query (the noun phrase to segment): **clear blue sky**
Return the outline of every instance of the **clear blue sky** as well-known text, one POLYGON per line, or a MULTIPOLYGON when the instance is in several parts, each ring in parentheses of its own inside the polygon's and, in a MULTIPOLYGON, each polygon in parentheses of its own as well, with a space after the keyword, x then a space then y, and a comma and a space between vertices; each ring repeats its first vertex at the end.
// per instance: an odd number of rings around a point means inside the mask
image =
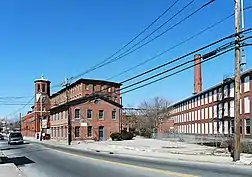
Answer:
MULTIPOLYGON (((32 0, 0 1, 0 55, 1 61, 0 78, 1 82, 0 97, 13 96, 32 96, 34 92, 33 81, 43 73, 45 77, 51 80, 53 85, 60 83, 64 78, 79 74, 98 62, 109 56, 138 33, 170 5, 173 1, 162 0, 158 1, 134 0, 121 1, 115 0, 106 1, 102 0, 77 0, 73 1, 51 0, 36 1, 32 0)), ((195 15, 151 44, 113 64, 83 76, 84 78, 106 79, 162 51, 183 40, 233 12, 233 0, 216 0, 216 2, 195 15)), ((193 88, 193 71, 192 69, 152 85, 127 94, 123 96, 124 105, 136 106, 140 102, 157 96, 161 96, 173 101, 177 101, 191 95, 193 88)), ((234 33, 234 19, 231 18, 220 25, 189 42, 143 66, 113 80, 117 82, 172 59, 188 52, 226 35, 234 33)), ((203 75, 203 89, 220 82, 225 74, 233 73, 234 67, 234 53, 229 54, 203 65, 202 69, 203 75)), ((208 0, 195 0, 195 2, 176 18, 159 31, 160 32, 168 28, 207 1, 208 0)), ((178 4, 159 21, 153 28, 158 26, 188 2, 181 0, 178 4)), ((8 106, 0 105, 0 117, 16 110, 22 106, 8 106)), ((245 13, 245 27, 252 27, 252 15, 251 10, 245 13)), ((251 67, 251 49, 246 48, 247 68, 251 67)), ((19 100, 12 101, 26 103, 30 98, 19 100)), ((252 5, 249 0, 245 0, 245 6, 252 5)), ((29 106, 20 112, 25 113, 29 108, 29 106)))

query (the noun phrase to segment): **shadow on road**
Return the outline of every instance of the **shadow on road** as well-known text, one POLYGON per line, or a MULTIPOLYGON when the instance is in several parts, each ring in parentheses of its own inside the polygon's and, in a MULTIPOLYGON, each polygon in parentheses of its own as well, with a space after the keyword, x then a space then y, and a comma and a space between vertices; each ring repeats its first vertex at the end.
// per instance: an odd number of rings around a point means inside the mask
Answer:
POLYGON ((22 147, 12 147, 0 149, 0 151, 12 150, 26 148, 24 147, 20 146, 22 147))
POLYGON ((22 157, 11 157, 13 158, 5 157, 1 158, 2 160, 2 164, 9 163, 13 163, 17 166, 22 166, 28 164, 35 163, 35 162, 24 156, 20 156, 22 157))

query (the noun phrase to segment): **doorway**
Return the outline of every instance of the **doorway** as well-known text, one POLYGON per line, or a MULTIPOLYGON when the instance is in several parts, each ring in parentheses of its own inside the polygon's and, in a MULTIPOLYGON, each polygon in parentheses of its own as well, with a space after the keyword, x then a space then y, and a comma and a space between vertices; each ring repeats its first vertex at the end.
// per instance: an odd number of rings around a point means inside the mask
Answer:
POLYGON ((104 126, 99 126, 99 141, 104 141, 104 126))

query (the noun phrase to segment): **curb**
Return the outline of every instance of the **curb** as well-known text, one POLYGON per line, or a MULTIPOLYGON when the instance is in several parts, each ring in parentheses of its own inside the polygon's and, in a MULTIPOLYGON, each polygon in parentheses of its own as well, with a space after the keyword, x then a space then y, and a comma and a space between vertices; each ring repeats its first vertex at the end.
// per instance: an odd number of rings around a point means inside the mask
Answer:
MULTIPOLYGON (((43 145, 46 147, 57 150, 62 150, 62 151, 76 154, 84 156, 91 157, 99 159, 107 159, 111 161, 115 159, 122 161, 135 162, 140 162, 153 165, 153 164, 157 165, 175 167, 183 167, 207 171, 213 171, 221 173, 226 173, 230 174, 231 173, 234 175, 238 175, 251 176, 252 172, 252 170, 251 166, 248 166, 236 164, 230 165, 232 164, 217 164, 209 162, 198 162, 186 161, 181 159, 177 160, 173 159, 159 159, 152 157, 143 157, 121 154, 116 154, 113 152, 108 151, 92 150, 94 151, 77 149, 66 147, 65 147, 58 145, 53 145, 40 142, 33 142, 35 143, 43 145)), ((126 162, 121 162, 124 163, 126 162)))

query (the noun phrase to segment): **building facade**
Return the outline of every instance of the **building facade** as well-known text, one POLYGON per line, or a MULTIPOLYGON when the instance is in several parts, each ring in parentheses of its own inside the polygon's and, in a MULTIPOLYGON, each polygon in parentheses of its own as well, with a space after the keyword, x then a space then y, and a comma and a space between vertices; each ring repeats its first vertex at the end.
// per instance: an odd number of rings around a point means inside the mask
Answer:
POLYGON ((53 139, 68 139, 68 130, 71 129, 72 140, 82 140, 86 139, 101 140, 105 140, 109 138, 111 133, 120 131, 120 114, 122 106, 120 103, 120 94, 119 90, 121 85, 117 83, 99 80, 84 79, 80 79, 66 88, 62 89, 56 93, 50 95, 50 81, 40 79, 35 81, 35 101, 33 110, 22 118, 22 132, 27 136, 41 136, 42 133, 53 139), (33 123, 26 125, 28 121, 33 123), (67 121, 69 117, 70 123, 67 121))
MULTIPOLYGON (((206 135, 220 135, 229 136, 234 133, 234 95, 235 97, 234 88, 234 82, 233 78, 225 78, 223 82, 203 91, 195 85, 196 89, 196 93, 192 96, 188 98, 178 102, 172 105, 172 114, 171 116, 174 121, 174 125, 175 129, 178 133, 206 135)), ((251 101, 252 97, 252 90, 251 92, 252 84, 252 70, 249 70, 241 74, 241 85, 240 95, 241 93, 240 105, 241 125, 240 132, 242 135, 242 137, 251 137, 252 125, 251 119, 252 115, 251 111, 252 109, 251 101)))

